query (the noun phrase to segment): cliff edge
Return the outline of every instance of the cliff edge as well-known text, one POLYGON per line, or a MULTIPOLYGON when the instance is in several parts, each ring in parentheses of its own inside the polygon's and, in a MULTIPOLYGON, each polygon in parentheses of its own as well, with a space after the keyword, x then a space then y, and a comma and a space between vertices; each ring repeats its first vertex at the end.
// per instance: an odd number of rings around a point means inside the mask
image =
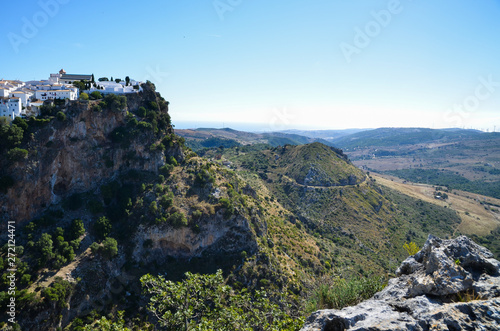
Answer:
POLYGON ((464 235, 452 240, 443 240, 430 235, 423 248, 416 254, 407 258, 396 272, 397 278, 391 279, 387 287, 372 298, 357 305, 339 310, 321 310, 313 313, 307 320, 301 331, 371 330, 369 331, 396 330, 496 330, 500 328, 500 262, 494 259, 492 253, 484 247, 478 245, 464 235))

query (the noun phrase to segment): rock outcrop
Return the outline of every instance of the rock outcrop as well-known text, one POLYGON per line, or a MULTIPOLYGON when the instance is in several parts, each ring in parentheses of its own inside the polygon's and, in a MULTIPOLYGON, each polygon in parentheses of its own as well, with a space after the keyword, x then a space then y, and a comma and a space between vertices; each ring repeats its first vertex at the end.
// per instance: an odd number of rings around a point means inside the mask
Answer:
POLYGON ((167 225, 139 226, 134 238, 135 245, 133 253, 134 260, 138 262, 141 261, 148 263, 154 261, 160 262, 168 256, 187 259, 200 256, 207 251, 215 252, 218 254, 237 254, 244 250, 252 253, 258 250, 256 240, 248 220, 240 215, 225 219, 221 209, 217 214, 198 223, 200 230, 195 233, 190 227, 174 228, 167 225), (150 243, 149 248, 144 245, 148 240, 150 243))
MULTIPOLYGON (((68 102, 66 106, 61 108, 68 118, 64 121, 54 120, 42 125, 31 134, 31 138, 21 147, 27 149, 30 153, 27 159, 10 166, 5 172, 15 179, 15 184, 6 195, 0 194, 0 220, 15 220, 18 224, 38 216, 51 204, 56 204, 75 193, 88 192, 132 169, 142 171, 157 172, 158 168, 165 164, 165 155, 173 156, 180 160, 184 157, 178 145, 174 145, 163 151, 150 149, 151 144, 157 142, 158 138, 151 130, 141 130, 140 136, 133 138, 127 146, 120 142, 113 141, 112 137, 113 131, 127 126, 128 112, 136 112, 139 105, 146 105, 152 101, 159 102, 159 97, 153 88, 145 85, 143 92, 128 96, 127 105, 122 109, 116 111, 105 109, 99 112, 92 109, 98 102, 81 100, 68 102)), ((174 133, 169 123, 168 133, 174 133)), ((168 107, 163 111, 168 112, 168 107)))
POLYGON ((430 235, 423 248, 416 254, 406 259, 396 272, 397 278, 391 279, 387 287, 372 298, 353 307, 347 307, 341 310, 320 310, 310 316, 302 330, 307 331, 368 330, 372 331, 397 330, 500 330, 500 262, 494 259, 492 253, 485 248, 476 244, 464 235, 453 240, 443 240, 430 235))

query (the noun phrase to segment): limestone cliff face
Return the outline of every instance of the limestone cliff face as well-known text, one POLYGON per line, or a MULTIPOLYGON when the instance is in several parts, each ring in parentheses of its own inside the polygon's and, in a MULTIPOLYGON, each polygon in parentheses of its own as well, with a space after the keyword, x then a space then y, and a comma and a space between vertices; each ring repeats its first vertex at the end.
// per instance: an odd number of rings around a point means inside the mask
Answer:
POLYGON ((200 231, 194 232, 189 227, 175 228, 166 225, 162 226, 147 226, 141 225, 136 232, 134 238, 135 245, 133 253, 134 260, 143 262, 160 261, 168 256, 182 258, 186 258, 199 257, 205 251, 217 252, 217 254, 234 254, 242 251, 253 252, 257 250, 257 245, 255 236, 247 219, 240 215, 234 216, 229 219, 225 219, 221 210, 216 214, 200 222, 200 231), (149 241, 150 245, 145 245, 145 241, 149 241))
POLYGON ((500 326, 500 262, 492 258, 492 253, 463 236, 453 240, 443 240, 430 236, 421 251, 405 260, 396 273, 398 277, 390 280, 388 286, 372 298, 353 307, 348 307, 341 310, 323 310, 315 312, 310 316, 302 330, 307 331, 331 331, 354 330, 362 331, 416 330, 498 330, 500 326))
POLYGON ((14 220, 19 223, 37 216, 47 207, 70 195, 96 189, 102 184, 118 175, 132 169, 157 172, 158 167, 164 164, 164 154, 182 156, 182 151, 175 145, 165 151, 150 151, 150 145, 156 141, 152 132, 143 132, 126 147, 111 140, 110 135, 116 128, 126 125, 126 111, 135 111, 140 104, 146 100, 144 95, 134 95, 128 99, 128 107, 118 111, 107 110, 99 111, 92 110, 92 101, 72 101, 63 110, 67 116, 66 121, 53 120, 35 131, 27 145, 22 147, 27 149, 30 153, 27 160, 14 164, 8 169, 16 183, 5 195, 0 195, 0 218, 14 220))

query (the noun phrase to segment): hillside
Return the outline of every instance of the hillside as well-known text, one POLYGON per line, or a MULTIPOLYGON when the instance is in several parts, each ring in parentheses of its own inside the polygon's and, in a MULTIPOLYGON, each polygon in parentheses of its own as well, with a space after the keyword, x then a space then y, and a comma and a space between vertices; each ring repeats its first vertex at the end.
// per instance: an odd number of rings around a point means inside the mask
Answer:
MULTIPOLYGON (((350 274, 389 273, 394 263, 404 255, 404 251, 396 249, 408 241, 424 242, 427 234, 439 232, 444 236, 448 236, 455 232, 460 220, 455 212, 399 193, 379 185, 352 164, 341 151, 318 143, 306 145, 277 147, 272 149, 233 148, 222 151, 221 163, 230 162, 232 167, 254 187, 260 187, 274 199, 291 213, 291 221, 298 224, 320 242, 325 259, 330 256, 329 264, 339 272, 350 274)), ((210 158, 221 150, 213 150, 205 155, 210 158)))
MULTIPOLYGON (((405 195, 380 185, 353 164, 341 150, 316 142, 299 146, 288 145, 273 147, 262 144, 207 149, 201 158, 184 145, 184 138, 173 134, 167 103, 149 82, 139 95, 126 98, 112 95, 96 101, 76 101, 44 108, 42 117, 0 126, 2 134, 17 132, 16 139, 2 145, 2 192, 0 196, 3 226, 16 219, 16 266, 18 318, 23 330, 66 328, 71 330, 106 322, 104 316, 112 316, 116 324, 149 330, 173 322, 154 315, 154 289, 167 288, 168 281, 185 282, 199 274, 215 277, 229 287, 218 295, 230 292, 252 295, 251 304, 262 305, 276 314, 275 325, 292 325, 290 329, 299 329, 304 315, 321 306, 314 289, 326 279, 338 276, 360 281, 366 288, 365 296, 383 285, 383 281, 405 257, 403 243, 412 241, 422 245, 430 232, 445 238, 460 233, 461 218, 452 210, 405 195), (145 295, 144 284, 154 287, 145 295)), ((3 269, 0 302, 8 302, 8 244, 3 240, 1 265, 3 269)), ((264 317, 252 317, 253 308, 246 305, 244 317, 250 323, 261 323, 264 317)), ((226 138, 243 134, 223 129, 226 138)), ((195 324, 201 320, 194 315, 189 322, 195 324)), ((206 135, 205 129, 192 134, 206 135)))
MULTIPOLYGON (((225 281, 236 291, 266 291, 273 303, 292 307, 278 321, 289 318, 300 324, 310 282, 341 270, 356 275, 360 270, 349 271, 349 247, 356 247, 354 233, 328 234, 341 240, 338 245, 314 232, 307 220, 297 216, 278 201, 260 179, 248 178, 193 153, 183 145, 183 139, 173 134, 167 103, 148 82, 142 93, 128 98, 111 95, 100 100, 63 103, 43 108, 41 117, 2 125, 2 134, 20 133, 13 142, 2 145, 3 188, 0 197, 3 226, 16 219, 16 275, 18 290, 15 297, 22 330, 54 329, 58 327, 73 329, 98 322, 102 317, 124 309, 126 322, 141 329, 148 329, 160 322, 146 309, 149 296, 144 295, 140 280, 146 273, 166 275, 172 281, 182 281, 186 272, 214 274, 221 268, 225 281), (338 263, 334 256, 342 251, 338 263)), ((340 151, 317 143, 304 148, 282 150, 283 174, 300 185, 319 185, 329 188, 352 185, 363 180, 363 174, 347 162, 340 151)), ((2 305, 8 303, 9 245, 2 237, 2 284, 0 298, 2 305)), ((366 269, 383 273, 383 266, 374 264, 366 269)))
POLYGON ((485 133, 480 131, 455 129, 439 130, 416 128, 383 128, 350 135, 339 139, 333 143, 338 147, 343 148, 354 164, 367 170, 392 175, 414 182, 425 184, 444 186, 454 189, 500 198, 500 137, 500 133, 485 133))
POLYGON ((409 145, 422 144, 432 142, 436 143, 438 141, 442 143, 453 140, 476 139, 482 135, 482 132, 474 130, 456 129, 439 129, 417 128, 379 128, 377 129, 364 131, 340 137, 332 140, 333 143, 340 148, 348 150, 356 148, 393 146, 402 145, 409 145))

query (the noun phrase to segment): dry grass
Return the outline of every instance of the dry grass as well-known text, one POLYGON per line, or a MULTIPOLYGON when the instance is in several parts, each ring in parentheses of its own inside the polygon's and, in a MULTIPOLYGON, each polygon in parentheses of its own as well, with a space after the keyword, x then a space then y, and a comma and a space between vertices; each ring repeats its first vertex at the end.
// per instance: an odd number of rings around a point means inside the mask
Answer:
POLYGON ((403 183, 401 179, 390 176, 376 174, 372 174, 378 183, 398 191, 409 196, 437 205, 450 208, 456 211, 462 219, 461 224, 455 229, 464 234, 475 234, 481 236, 490 234, 490 232, 500 226, 500 214, 487 210, 480 203, 481 200, 500 205, 500 199, 496 199, 466 192, 458 191, 448 194, 449 198, 445 201, 433 198, 435 190, 432 185, 419 184, 407 182, 403 183))

